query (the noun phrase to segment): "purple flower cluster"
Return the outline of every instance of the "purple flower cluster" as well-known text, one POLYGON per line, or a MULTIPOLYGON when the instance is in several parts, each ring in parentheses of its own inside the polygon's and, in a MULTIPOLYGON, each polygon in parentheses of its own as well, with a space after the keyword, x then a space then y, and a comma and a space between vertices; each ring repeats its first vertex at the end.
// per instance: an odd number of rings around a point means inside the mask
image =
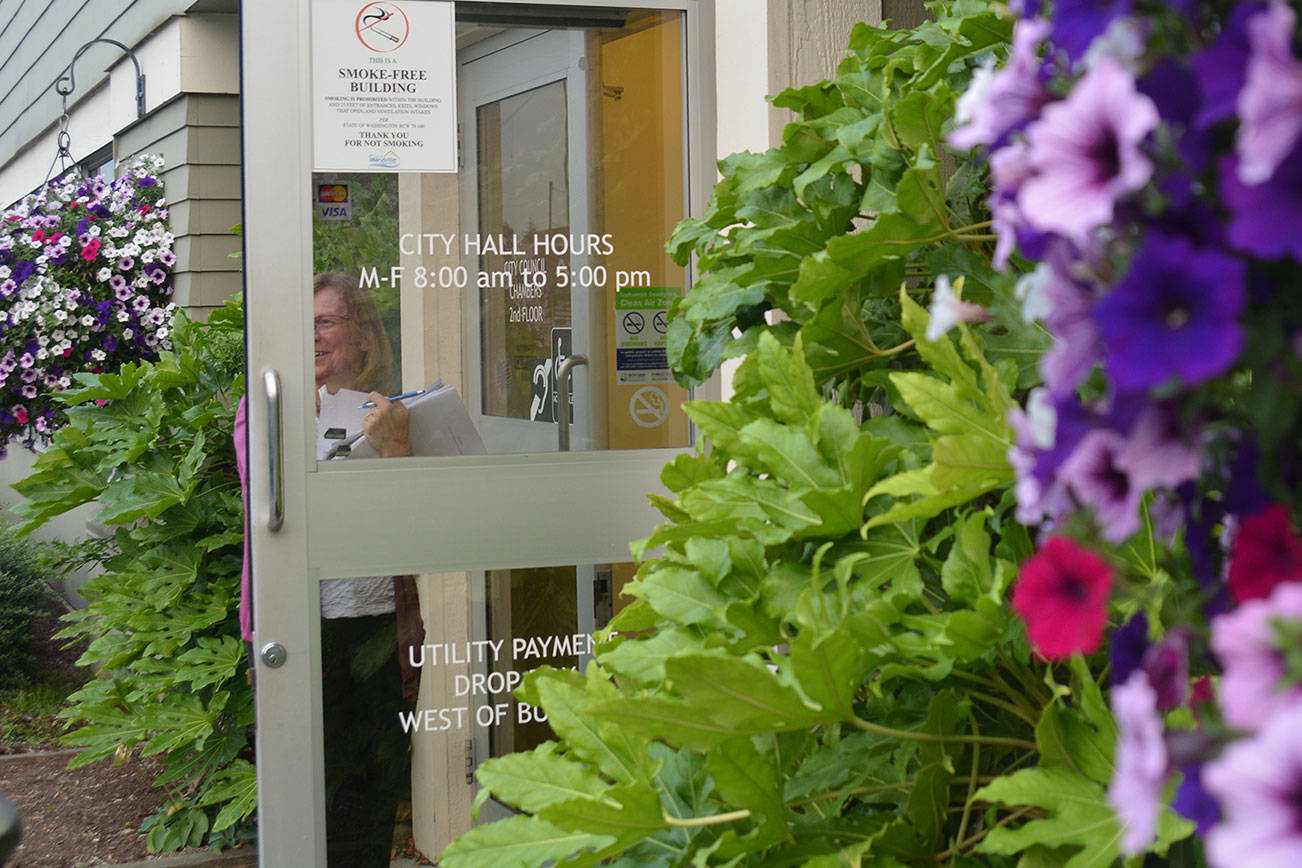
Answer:
MULTIPOLYGON (((1296 531, 1302 488, 1302 300, 1302 66, 1297 12, 1284 0, 1230 4, 1174 0, 1020 0, 1009 60, 977 70, 958 107, 951 146, 988 149, 996 265, 1023 270, 1017 289, 1025 318, 1039 320, 1054 341, 1040 362, 1041 385, 1013 415, 1017 518, 1025 524, 1086 535, 1121 563, 1138 533, 1144 547, 1165 545, 1165 567, 1189 605, 1132 590, 1154 621, 1138 616, 1113 634, 1114 710, 1120 733, 1110 797, 1122 820, 1125 852, 1141 853, 1155 840, 1166 787, 1177 780, 1172 806, 1196 822, 1212 866, 1293 864, 1302 853, 1302 544, 1296 531), (1196 723, 1170 724, 1164 713, 1181 706, 1196 723)), ((1119 587, 1143 588, 1139 575, 1119 587)))
POLYGON ((162 158, 144 155, 125 165, 123 176, 110 183, 100 179, 60 178, 0 216, 0 420, 0 456, 8 442, 18 440, 30 447, 48 438, 64 417, 52 395, 71 386, 74 373, 115 371, 123 362, 156 358, 160 350, 170 348, 171 270, 176 261, 161 184, 157 180, 162 158))

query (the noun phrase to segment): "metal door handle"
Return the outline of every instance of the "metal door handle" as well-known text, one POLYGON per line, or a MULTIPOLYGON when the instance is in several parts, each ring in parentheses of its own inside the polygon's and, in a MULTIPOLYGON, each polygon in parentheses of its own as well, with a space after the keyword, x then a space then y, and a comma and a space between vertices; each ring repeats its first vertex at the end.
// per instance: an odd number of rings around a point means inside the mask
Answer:
POLYGON ((558 451, 570 451, 570 428, 569 411, 571 396, 571 386, 572 372, 575 367, 589 364, 586 355, 580 354, 573 354, 562 361, 557 369, 557 386, 559 401, 557 420, 558 424, 558 451))
POLYGON ((281 399, 280 378, 274 370, 266 369, 263 374, 267 416, 267 438, 269 469, 269 488, 270 500, 266 526, 272 532, 279 531, 283 524, 284 512, 281 399))

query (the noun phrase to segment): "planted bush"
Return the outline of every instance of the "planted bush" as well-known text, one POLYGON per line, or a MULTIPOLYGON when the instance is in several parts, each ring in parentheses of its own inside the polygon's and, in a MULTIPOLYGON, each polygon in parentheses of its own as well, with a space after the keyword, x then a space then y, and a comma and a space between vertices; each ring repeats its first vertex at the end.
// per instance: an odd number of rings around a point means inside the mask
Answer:
POLYGON ((75 385, 60 396, 69 419, 38 460, 33 474, 15 486, 27 500, 16 509, 30 529, 82 503, 98 504, 97 521, 113 529, 111 554, 104 560, 104 571, 79 589, 89 607, 66 616, 69 624, 60 636, 91 640, 79 662, 100 674, 74 695, 63 715, 73 727, 64 742, 82 747, 72 766, 133 754, 164 755, 164 770, 155 783, 166 791, 166 803, 147 824, 149 846, 156 851, 234 840, 257 803, 248 729, 255 717, 236 611, 242 560, 243 516, 232 441, 234 411, 243 389, 243 317, 239 305, 229 304, 201 325, 178 313, 171 336, 173 347, 153 362, 123 364, 117 373, 77 374, 75 385))

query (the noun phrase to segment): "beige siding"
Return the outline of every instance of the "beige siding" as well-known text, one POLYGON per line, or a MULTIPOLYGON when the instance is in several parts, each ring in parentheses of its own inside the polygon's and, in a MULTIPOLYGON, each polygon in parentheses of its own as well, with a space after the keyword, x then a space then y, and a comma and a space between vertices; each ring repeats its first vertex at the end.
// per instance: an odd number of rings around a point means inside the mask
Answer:
POLYGON ((174 300, 199 320, 241 290, 240 260, 230 257, 240 251, 241 239, 230 231, 241 219, 239 103, 235 95, 185 94, 118 135, 116 146, 118 159, 142 152, 161 154, 167 167, 163 175, 178 262, 174 278, 174 300))

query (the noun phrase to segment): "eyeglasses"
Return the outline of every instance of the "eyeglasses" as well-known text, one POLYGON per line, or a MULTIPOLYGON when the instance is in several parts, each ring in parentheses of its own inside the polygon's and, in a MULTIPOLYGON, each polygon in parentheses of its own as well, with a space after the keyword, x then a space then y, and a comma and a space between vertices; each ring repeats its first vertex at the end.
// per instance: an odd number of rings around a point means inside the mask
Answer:
POLYGON ((315 317, 313 322, 314 332, 329 331, 336 328, 345 321, 353 318, 350 316, 332 316, 325 316, 315 317))

